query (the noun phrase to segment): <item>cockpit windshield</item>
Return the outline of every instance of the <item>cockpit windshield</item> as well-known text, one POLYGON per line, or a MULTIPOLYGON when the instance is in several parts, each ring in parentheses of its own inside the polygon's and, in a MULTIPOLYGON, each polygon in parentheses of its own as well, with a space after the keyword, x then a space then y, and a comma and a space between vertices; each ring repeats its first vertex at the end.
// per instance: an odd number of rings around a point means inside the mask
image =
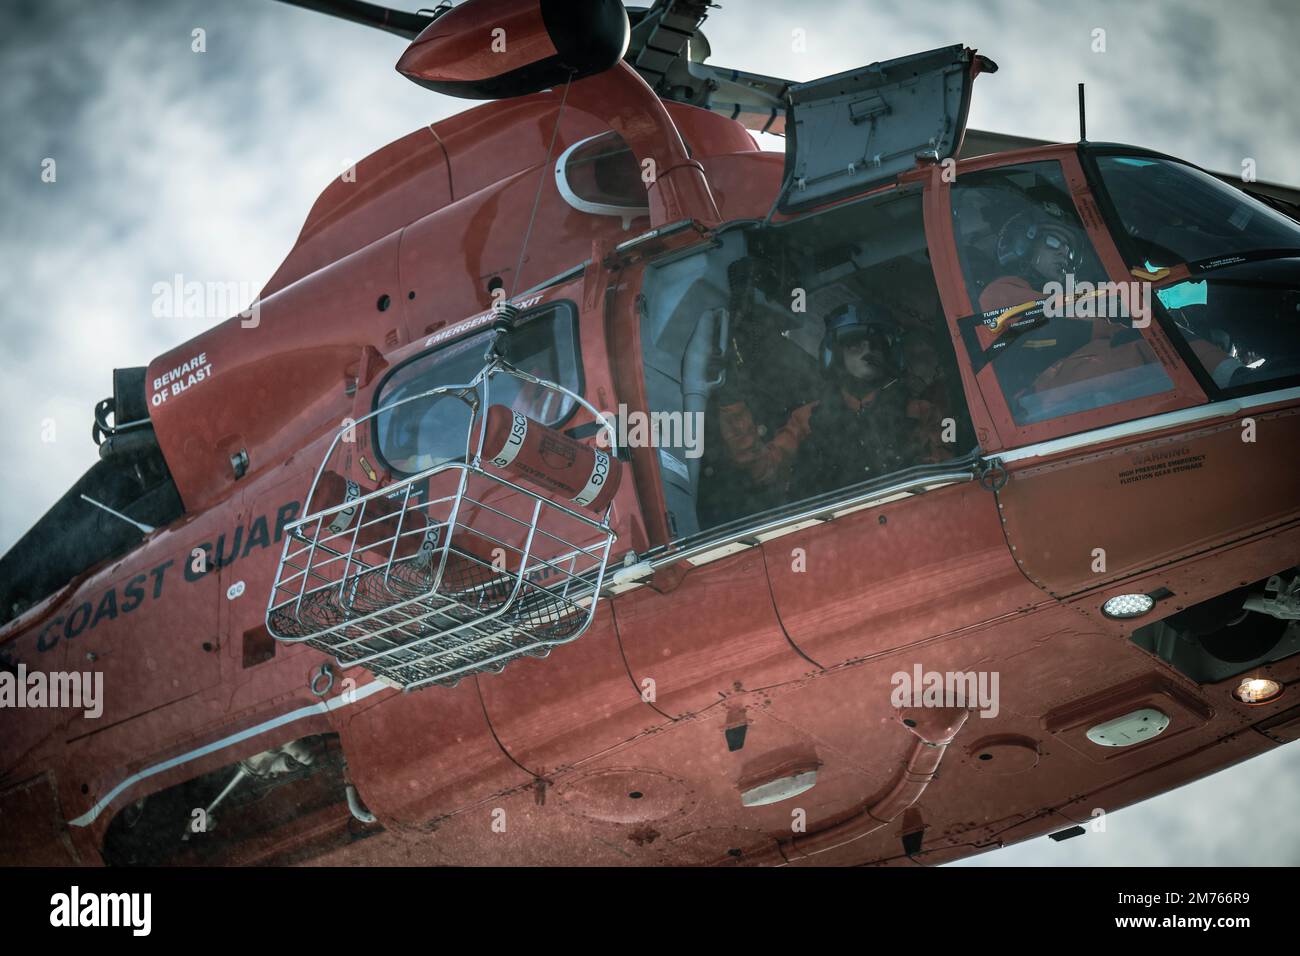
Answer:
POLYGON ((1300 255, 1300 224, 1209 174, 1182 163, 1153 157, 1131 156, 1099 156, 1096 161, 1105 186, 1129 240, 1147 268, 1152 271, 1182 263, 1192 263, 1262 250, 1294 249, 1300 255))
POLYGON ((1155 157, 1102 155, 1095 161, 1121 227, 1131 267, 1155 273, 1164 268, 1187 264, 1190 278, 1157 288, 1156 298, 1176 331, 1216 388, 1231 395, 1273 389, 1300 376, 1300 223, 1207 173, 1178 162, 1155 157))

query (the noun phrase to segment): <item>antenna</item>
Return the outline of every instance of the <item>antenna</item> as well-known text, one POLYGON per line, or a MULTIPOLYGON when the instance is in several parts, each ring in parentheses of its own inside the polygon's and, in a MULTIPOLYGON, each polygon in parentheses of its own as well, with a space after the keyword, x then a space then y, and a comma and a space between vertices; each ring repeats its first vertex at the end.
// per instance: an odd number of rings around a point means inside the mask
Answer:
POLYGON ((1085 97, 1085 87, 1083 81, 1078 84, 1078 95, 1079 129, 1080 129, 1079 140, 1080 145, 1086 144, 1086 120, 1085 97))
POLYGON ((82 493, 80 497, 84 500, 118 518, 134 526, 144 534, 148 534, 154 532, 155 528, 146 524, 136 521, 100 502, 82 493))

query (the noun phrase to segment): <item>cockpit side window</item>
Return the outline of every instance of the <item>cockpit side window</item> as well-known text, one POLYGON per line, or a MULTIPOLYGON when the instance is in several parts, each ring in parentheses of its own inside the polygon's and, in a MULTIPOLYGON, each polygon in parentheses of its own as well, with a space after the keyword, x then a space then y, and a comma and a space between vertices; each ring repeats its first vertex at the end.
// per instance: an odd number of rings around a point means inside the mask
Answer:
MULTIPOLYGON (((382 460, 396 476, 415 474, 448 461, 463 460, 472 412, 465 403, 451 396, 413 397, 436 387, 468 383, 482 367, 492 331, 485 331, 418 355, 391 371, 376 390, 375 408, 393 407, 374 416, 374 439, 382 460)), ((511 335, 509 360, 523 371, 561 385, 577 394, 582 394, 581 366, 576 335, 576 310, 571 303, 562 302, 522 317, 511 335)), ((510 376, 494 377, 491 403, 506 405, 547 426, 560 427, 573 413, 576 402, 564 395, 520 381, 510 376)))
POLYGON ((954 233, 967 290, 977 313, 963 320, 963 333, 976 371, 990 364, 1016 424, 1023 426, 1173 390, 1174 385, 1136 323, 1128 285, 1112 283, 1081 222, 1058 161, 1041 161, 961 174, 951 192, 954 233))
POLYGON ((963 273, 972 302, 982 311, 1041 299, 1043 284, 1071 273, 1079 280, 1102 281, 1108 277, 1083 228, 1070 197, 1059 163, 1044 161, 963 174, 953 192, 953 222, 963 273))

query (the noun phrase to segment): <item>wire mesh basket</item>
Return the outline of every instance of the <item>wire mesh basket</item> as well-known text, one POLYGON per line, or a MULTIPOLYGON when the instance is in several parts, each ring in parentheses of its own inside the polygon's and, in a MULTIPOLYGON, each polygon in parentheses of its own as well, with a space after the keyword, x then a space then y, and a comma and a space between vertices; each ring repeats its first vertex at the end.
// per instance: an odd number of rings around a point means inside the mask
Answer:
MULTIPOLYGON (((277 640, 304 643, 333 656, 341 668, 361 666, 383 680, 408 690, 433 684, 451 686, 469 674, 500 672, 509 661, 524 655, 545 657, 552 647, 577 639, 592 622, 614 537, 607 507, 602 515, 588 514, 489 470, 482 457, 483 430, 470 428, 463 461, 449 461, 369 491, 327 467, 343 435, 342 429, 327 452, 308 496, 308 514, 289 524, 266 615, 267 628, 277 640)), ((506 374, 566 394, 590 410, 607 429, 602 415, 567 389, 516 370, 496 356, 469 385, 437 388, 401 401, 448 398, 465 402, 476 413, 487 406, 492 376, 506 374)))

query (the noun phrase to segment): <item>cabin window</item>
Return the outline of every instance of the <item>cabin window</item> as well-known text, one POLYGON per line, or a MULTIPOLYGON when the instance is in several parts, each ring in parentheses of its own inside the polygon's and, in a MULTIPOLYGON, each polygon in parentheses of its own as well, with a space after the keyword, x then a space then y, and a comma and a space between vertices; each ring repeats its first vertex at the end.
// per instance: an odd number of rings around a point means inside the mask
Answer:
POLYGON ((1172 390, 1175 386, 1132 317, 1128 285, 1112 283, 1085 230, 1070 195, 1059 162, 1042 161, 961 174, 952 190, 952 215, 961 268, 976 314, 963 323, 966 343, 977 371, 989 364, 1016 423, 1023 426, 1172 390))
POLYGON ((1096 156, 1096 164, 1120 224, 1124 248, 1133 266, 1151 271, 1191 263, 1192 277, 1158 288, 1155 295, 1171 320, 1165 327, 1174 330, 1214 386, 1231 395, 1262 391, 1294 383, 1300 373, 1300 224, 1254 198, 1191 166, 1153 156, 1096 156))
MULTIPOLYGON (((376 391, 375 408, 393 407, 373 417, 376 445, 384 462, 395 475, 411 475, 450 461, 464 460, 472 411, 462 400, 447 396, 414 397, 440 386, 467 384, 485 365, 484 357, 493 333, 488 329, 409 359, 389 373, 376 391)), ((576 333, 576 308, 565 301, 523 316, 511 336, 509 358, 519 369, 581 394, 582 380, 576 333)), ((560 426, 572 415, 576 403, 568 397, 506 376, 493 377, 491 403, 509 406, 550 427, 560 426)))
POLYGON ((662 421, 644 436, 654 447, 667 502, 670 530, 677 539, 726 525, 754 523, 756 516, 814 498, 833 498, 848 489, 883 483, 895 472, 958 458, 975 448, 952 346, 927 253, 920 189, 900 189, 784 224, 726 230, 714 248, 649 267, 640 322, 648 406, 662 421))
POLYGON ((608 132, 578 142, 564 152, 556 165, 557 188, 568 204, 579 211, 590 214, 616 216, 624 219, 625 228, 630 225, 632 219, 649 214, 646 183, 643 178, 642 169, 626 142, 616 132, 608 132))

